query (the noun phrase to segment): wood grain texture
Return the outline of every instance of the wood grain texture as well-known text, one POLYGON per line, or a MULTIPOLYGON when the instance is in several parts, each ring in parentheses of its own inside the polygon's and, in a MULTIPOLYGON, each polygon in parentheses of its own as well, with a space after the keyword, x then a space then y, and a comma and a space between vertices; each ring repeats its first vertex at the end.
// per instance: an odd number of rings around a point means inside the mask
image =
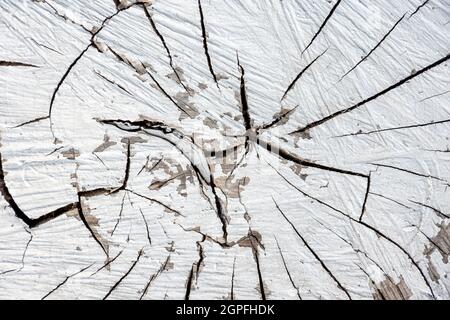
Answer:
POLYGON ((450 90, 450 8, 447 0, 370 0, 315 1, 273 0, 254 1, 186 0, 122 1, 0 0, 0 298, 7 299, 450 299, 450 202, 450 90))

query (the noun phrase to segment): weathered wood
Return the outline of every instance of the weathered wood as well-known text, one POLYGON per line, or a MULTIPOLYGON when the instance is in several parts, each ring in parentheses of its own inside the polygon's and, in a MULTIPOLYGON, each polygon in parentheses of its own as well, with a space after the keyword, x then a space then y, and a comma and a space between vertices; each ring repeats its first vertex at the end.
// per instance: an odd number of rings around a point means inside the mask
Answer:
POLYGON ((126 1, 1 0, 0 10, 0 298, 45 299, 450 299, 449 260, 450 245, 449 57, 450 49, 448 2, 439 0, 386 1, 318 1, 270 0, 258 1, 182 0, 126 1))

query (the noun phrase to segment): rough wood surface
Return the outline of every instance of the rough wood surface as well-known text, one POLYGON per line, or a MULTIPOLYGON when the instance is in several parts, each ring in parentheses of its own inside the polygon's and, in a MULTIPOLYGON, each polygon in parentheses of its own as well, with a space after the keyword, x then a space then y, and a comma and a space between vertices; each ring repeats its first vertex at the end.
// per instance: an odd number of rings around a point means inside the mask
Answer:
POLYGON ((250 1, 224 0, 156 0, 152 1, 102 0, 0 0, 0 298, 47 299, 449 299, 450 203, 450 89, 450 4, 448 0, 339 0, 320 1, 272 0, 250 1))

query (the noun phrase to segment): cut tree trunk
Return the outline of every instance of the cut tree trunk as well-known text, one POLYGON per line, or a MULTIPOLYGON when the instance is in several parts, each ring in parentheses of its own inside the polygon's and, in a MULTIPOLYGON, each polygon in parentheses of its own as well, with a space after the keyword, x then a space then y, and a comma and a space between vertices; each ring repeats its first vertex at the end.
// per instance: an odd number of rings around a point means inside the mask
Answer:
POLYGON ((32 0, 1 0, 0 10, 0 298, 48 299, 450 299, 450 199, 450 68, 449 3, 445 0, 377 1, 215 0, 94 1, 32 0))

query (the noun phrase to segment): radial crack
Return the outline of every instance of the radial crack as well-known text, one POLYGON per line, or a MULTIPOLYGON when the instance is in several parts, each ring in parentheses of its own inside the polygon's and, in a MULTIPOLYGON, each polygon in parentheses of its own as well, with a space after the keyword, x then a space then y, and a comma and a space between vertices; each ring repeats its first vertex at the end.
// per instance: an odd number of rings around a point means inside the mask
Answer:
POLYGON ((402 79, 394 84, 375 94, 367 98, 348 108, 342 109, 327 116, 319 120, 313 122, 309 124, 290 133, 293 134, 306 131, 329 121, 339 116, 352 111, 368 103, 401 86, 407 82, 424 73, 436 67, 445 62, 450 58, 450 54, 447 55, 436 61, 419 70, 412 73, 408 76, 402 79))
POLYGON ((242 66, 239 61, 239 58, 237 58, 238 64, 239 67, 241 72, 240 83, 240 87, 241 109, 244 122, 244 124, 246 131, 250 130, 252 128, 250 115, 246 91, 245 78, 244 79, 245 72, 244 68, 242 66))
POLYGON ((285 112, 283 112, 277 116, 275 118, 273 121, 267 124, 263 125, 259 128, 257 129, 261 129, 266 130, 271 128, 275 126, 282 121, 292 113, 298 108, 298 105, 293 108, 285 112))
POLYGON ((298 300, 302 300, 302 298, 300 294, 298 286, 295 284, 287 266, 287 264, 281 249, 277 238, 274 236, 280 255, 282 259, 283 264, 286 272, 293 287, 295 288, 297 296, 300 299, 298 300))
POLYGON ((139 209, 140 212, 144 222, 146 230, 146 234, 147 238, 148 241, 150 246, 152 245, 152 242, 149 230, 149 227, 147 221, 143 212, 142 209, 139 209))
POLYGON ((217 78, 214 72, 210 55, 208 49, 207 35, 203 12, 201 2, 201 0, 198 0, 198 5, 199 9, 201 26, 204 50, 208 65, 209 70, 216 84, 217 88, 219 88, 219 86, 217 78))
POLYGON ((111 294, 120 284, 131 272, 139 261, 141 257, 143 254, 143 249, 139 250, 138 255, 136 259, 126 273, 113 285, 108 292, 103 298, 103 300, 106 300, 111 294))
POLYGON ((24 67, 28 67, 39 68, 38 66, 31 64, 14 61, 8 61, 0 60, 0 66, 5 66, 7 67, 11 66, 24 67))
POLYGON ((445 180, 431 175, 428 175, 420 173, 419 173, 406 169, 390 165, 384 164, 374 163, 370 163, 373 165, 380 167, 388 168, 408 173, 414 175, 426 178, 434 179, 439 181, 444 182, 448 185, 450 184, 445 180))
POLYGON ((116 256, 111 259, 108 260, 103 266, 98 269, 93 273, 89 276, 91 277, 93 276, 105 268, 109 268, 110 265, 122 254, 123 250, 121 250, 116 256))
POLYGON ((115 225, 114 226, 112 231, 111 232, 111 236, 113 236, 116 229, 120 222, 122 218, 122 213, 123 213, 125 197, 127 193, 124 193, 123 198, 122 196, 121 207, 119 212, 119 216, 115 225))
POLYGON ((320 54, 314 59, 305 67, 301 70, 290 84, 284 93, 281 99, 282 100, 286 97, 287 93, 293 88, 296 83, 309 68, 324 54, 325 54, 328 49, 325 50, 325 51, 320 54))
POLYGON ((84 214, 84 212, 82 206, 81 198, 79 196, 79 200, 77 203, 77 207, 79 215, 79 216, 81 220, 92 236, 94 240, 98 243, 102 250, 105 254, 108 260, 109 260, 109 255, 108 250, 107 250, 102 242, 94 231, 91 227, 84 214))
POLYGON ((442 211, 435 208, 429 205, 419 202, 411 200, 408 200, 413 203, 430 209, 436 213, 436 214, 442 218, 450 219, 450 216, 446 214, 445 215, 442 211))
POLYGON ((69 279, 83 272, 92 266, 95 263, 93 263, 88 266, 68 276, 59 284, 45 295, 40 299, 43 300, 44 300, 53 293, 66 283, 69 279))
POLYGON ((112 80, 108 78, 99 72, 94 70, 95 73, 100 77, 110 83, 116 86, 123 91, 132 96, 133 94, 126 89, 126 88, 112 80))
POLYGON ((174 214, 179 215, 185 217, 182 213, 172 208, 160 201, 156 199, 148 197, 134 191, 127 189, 127 191, 139 197, 158 204, 171 212, 176 213, 174 214))
POLYGON ((20 208, 11 194, 6 184, 5 179, 5 174, 3 168, 3 160, 0 152, 0 192, 14 212, 16 217, 22 220, 29 228, 33 228, 45 223, 58 217, 63 214, 71 211, 77 208, 77 203, 70 203, 54 210, 37 218, 32 219, 27 216, 20 208))
POLYGON ((306 247, 317 260, 321 265, 322 267, 334 281, 337 285, 346 295, 350 300, 352 299, 347 289, 344 288, 340 282, 330 270, 324 262, 319 256, 312 248, 304 238, 299 232, 293 223, 288 219, 284 213, 280 208, 275 200, 275 199, 272 198, 273 202, 274 202, 276 207, 280 213, 284 218, 290 225, 306 247))
POLYGON ((151 275, 139 299, 140 300, 142 300, 147 293, 148 290, 153 281, 163 272, 168 268, 171 255, 169 254, 166 259, 161 265, 157 272, 151 275))
POLYGON ((235 271, 236 257, 234 257, 232 273, 231 280, 230 298, 230 300, 234 300, 235 296, 234 298, 234 285, 235 271))
POLYGON ((369 52, 369 53, 365 55, 365 56, 340 78, 338 82, 339 82, 356 68, 372 54, 384 41, 397 26, 403 19, 405 17, 406 13, 391 27, 391 28, 381 39, 369 52))
POLYGON ((149 76, 157 86, 162 93, 177 107, 180 111, 184 113, 190 117, 190 114, 173 99, 164 89, 160 84, 153 76, 150 72, 146 70, 146 71, 149 76))
POLYGON ((407 18, 409 19, 413 16, 422 8, 429 2, 429 0, 425 0, 422 4, 417 7, 415 11, 411 13, 411 15, 407 18))
POLYGON ((429 289, 431 294, 434 299, 436 298, 433 290, 429 282, 424 273, 418 264, 408 252, 399 244, 383 233, 372 226, 368 224, 362 220, 356 219, 349 215, 335 208, 320 200, 316 199, 309 195, 305 193, 291 183, 269 164, 279 175, 283 177, 285 181, 292 186, 301 193, 307 197, 311 198, 320 203, 341 214, 348 219, 353 222, 361 225, 375 233, 378 236, 386 240, 402 251, 403 254, 410 260, 414 267, 418 270, 422 277, 422 278, 429 289))
POLYGON ((176 77, 178 81, 183 87, 187 92, 188 90, 182 80, 173 64, 173 59, 169 49, 163 36, 159 31, 157 28, 155 23, 152 17, 145 4, 142 5, 146 16, 153 30, 159 38, 161 42, 164 47, 169 59, 169 64, 176 77))
POLYGON ((316 38, 321 32, 323 28, 324 28, 328 21, 331 17, 339 5, 341 1, 342 0, 337 0, 335 4, 321 25, 318 30, 314 35, 306 47, 302 52, 302 54, 310 47, 316 38))
POLYGON ((370 192, 371 177, 370 172, 369 175, 367 177, 367 185, 365 194, 362 206, 361 213, 359 219, 359 221, 361 221, 365 212, 366 208, 367 200, 368 200, 368 196, 370 192))
POLYGON ((266 150, 279 157, 286 160, 299 164, 304 166, 311 167, 326 171, 335 172, 343 174, 362 177, 367 179, 368 175, 362 173, 350 171, 348 170, 331 167, 308 161, 300 158, 287 151, 272 144, 266 142, 258 138, 256 142, 260 146, 266 150))
POLYGON ((92 32, 87 30, 91 35, 89 43, 76 57, 71 63, 66 70, 63 75, 58 82, 52 94, 47 115, 36 119, 24 122, 15 127, 20 127, 47 119, 50 119, 50 127, 52 127, 51 119, 52 115, 53 108, 57 93, 58 93, 60 88, 63 84, 71 71, 89 49, 94 46, 96 47, 95 42, 95 38, 105 26, 108 21, 115 17, 119 13, 128 9, 135 5, 140 4, 140 2, 136 2, 127 7, 120 8, 113 14, 105 18, 102 22, 100 26, 94 29, 96 31, 92 32))
POLYGON ((415 128, 421 127, 425 127, 439 124, 448 123, 450 122, 450 119, 445 119, 447 120, 433 121, 426 123, 410 125, 395 127, 380 129, 364 132, 360 131, 353 133, 336 136, 334 137, 337 138, 351 136, 363 135, 367 135, 375 133, 379 133, 383 132, 399 130, 415 128))
POLYGON ((185 300, 189 300, 190 298, 190 292, 191 294, 193 280, 197 281, 200 271, 200 267, 201 267, 205 257, 203 248, 202 243, 206 240, 206 236, 204 234, 201 241, 197 241, 197 246, 199 258, 198 261, 194 262, 192 266, 191 270, 189 274, 186 286, 185 300))

